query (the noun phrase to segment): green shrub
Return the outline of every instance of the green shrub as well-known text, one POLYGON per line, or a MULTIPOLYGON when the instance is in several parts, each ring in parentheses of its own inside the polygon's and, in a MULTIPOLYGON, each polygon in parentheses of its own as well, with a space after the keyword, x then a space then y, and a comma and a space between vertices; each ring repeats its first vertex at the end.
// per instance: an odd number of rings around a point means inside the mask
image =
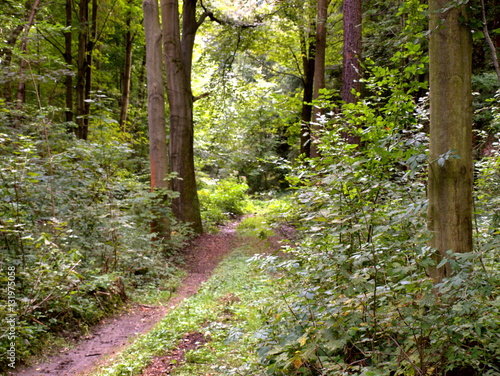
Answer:
POLYGON ((233 176, 225 179, 219 180, 204 179, 201 184, 202 188, 198 192, 200 200, 202 218, 206 227, 213 227, 226 221, 228 218, 244 214, 248 200, 247 192, 248 188, 244 178, 233 176))
POLYGON ((252 216, 243 219, 239 225, 237 229, 240 234, 246 236, 252 236, 257 237, 261 239, 265 239, 269 237, 274 235, 274 231, 263 216, 252 216))

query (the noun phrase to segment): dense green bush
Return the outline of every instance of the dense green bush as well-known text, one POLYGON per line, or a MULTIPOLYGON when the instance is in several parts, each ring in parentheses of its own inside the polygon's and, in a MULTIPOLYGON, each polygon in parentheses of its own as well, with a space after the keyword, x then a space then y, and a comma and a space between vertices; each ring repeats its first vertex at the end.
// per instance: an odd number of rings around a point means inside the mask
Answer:
POLYGON ((202 180, 201 188, 198 192, 201 206, 201 211, 202 217, 205 227, 211 228, 228 220, 229 218, 241 215, 245 213, 248 202, 247 192, 249 188, 244 178, 232 176, 226 179, 216 180, 206 178, 202 180))
POLYGON ((300 245, 287 249, 288 259, 269 256, 260 260, 265 269, 280 277, 275 283, 281 298, 270 301, 265 309, 270 320, 263 334, 259 353, 270 374, 335 375, 458 375, 497 375, 500 371, 499 355, 500 347, 500 277, 498 261, 498 233, 494 211, 486 210, 486 192, 496 198, 498 157, 493 157, 484 161, 480 173, 484 182, 477 185, 482 198, 483 213, 478 219, 478 246, 476 252, 469 254, 450 254, 449 261, 455 271, 454 275, 436 286, 425 272, 432 263, 432 250, 426 246, 427 235, 424 218, 426 205, 424 187, 419 178, 418 164, 410 167, 423 150, 413 147, 418 143, 392 136, 392 148, 407 149, 408 170, 404 171, 379 164, 373 155, 376 145, 371 145, 368 129, 363 136, 366 150, 352 150, 338 139, 322 149, 322 161, 314 161, 315 171, 309 166, 297 172, 301 184, 296 197, 302 211, 302 226, 298 231, 307 235, 300 245))

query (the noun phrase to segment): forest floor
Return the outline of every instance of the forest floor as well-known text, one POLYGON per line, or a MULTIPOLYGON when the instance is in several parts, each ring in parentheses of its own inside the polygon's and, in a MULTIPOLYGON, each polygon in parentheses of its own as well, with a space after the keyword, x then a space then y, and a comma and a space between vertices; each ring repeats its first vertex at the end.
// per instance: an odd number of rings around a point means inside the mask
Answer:
MULTIPOLYGON (((195 294, 202 283, 207 280, 218 264, 235 246, 237 222, 233 222, 225 226, 216 234, 204 234, 193 240, 186 250, 186 261, 187 275, 173 297, 163 306, 154 306, 135 304, 131 304, 126 311, 105 320, 92 330, 91 334, 82 337, 77 340, 75 346, 58 350, 60 354, 34 364, 26 368, 20 368, 14 372, 8 373, 9 376, 44 376, 87 375, 106 358, 118 352, 138 336, 148 331, 156 324, 171 310, 183 300, 195 294)), ((189 348, 189 343, 200 342, 196 339, 185 338, 185 348, 189 348)), ((153 367, 148 374, 158 374, 159 370, 153 367)), ((180 348, 177 356, 182 356, 183 349, 180 348)))

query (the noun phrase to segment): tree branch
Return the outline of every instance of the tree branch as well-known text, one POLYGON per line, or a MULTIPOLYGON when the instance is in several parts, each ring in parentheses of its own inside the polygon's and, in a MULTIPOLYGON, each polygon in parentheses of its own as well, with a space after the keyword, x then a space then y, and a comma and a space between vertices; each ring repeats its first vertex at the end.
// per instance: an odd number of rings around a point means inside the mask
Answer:
POLYGON ((204 11, 204 12, 200 18, 200 24, 208 17, 212 21, 217 23, 221 25, 226 25, 236 27, 242 29, 253 28, 258 27, 263 25, 263 22, 245 23, 239 21, 227 18, 223 19, 216 17, 212 11, 205 7, 202 0, 200 0, 200 4, 204 11))
POLYGON ((481 0, 482 16, 483 28, 483 32, 486 40, 491 51, 493 62, 494 67, 500 84, 500 68, 497 55, 496 49, 494 44, 490 37, 487 25, 486 13, 485 8, 485 4, 484 0, 481 0))
POLYGON ((197 96, 193 96, 193 102, 195 102, 199 100, 209 96, 211 93, 209 92, 207 92, 197 96))

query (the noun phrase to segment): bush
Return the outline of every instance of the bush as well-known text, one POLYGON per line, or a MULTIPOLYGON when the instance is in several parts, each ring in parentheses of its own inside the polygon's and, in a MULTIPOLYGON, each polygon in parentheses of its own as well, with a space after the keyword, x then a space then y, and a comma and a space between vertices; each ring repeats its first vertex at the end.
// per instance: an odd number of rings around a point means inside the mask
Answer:
POLYGON ((210 228, 223 223, 229 218, 238 216, 245 213, 248 202, 247 190, 249 189, 244 178, 233 176, 225 179, 219 180, 204 179, 201 184, 202 188, 198 192, 200 200, 202 218, 206 227, 210 228))
POLYGON ((260 216, 252 216, 244 219, 242 221, 238 226, 238 231, 241 235, 246 236, 252 236, 257 237, 261 239, 265 239, 269 237, 275 235, 273 230, 264 217, 260 216))

